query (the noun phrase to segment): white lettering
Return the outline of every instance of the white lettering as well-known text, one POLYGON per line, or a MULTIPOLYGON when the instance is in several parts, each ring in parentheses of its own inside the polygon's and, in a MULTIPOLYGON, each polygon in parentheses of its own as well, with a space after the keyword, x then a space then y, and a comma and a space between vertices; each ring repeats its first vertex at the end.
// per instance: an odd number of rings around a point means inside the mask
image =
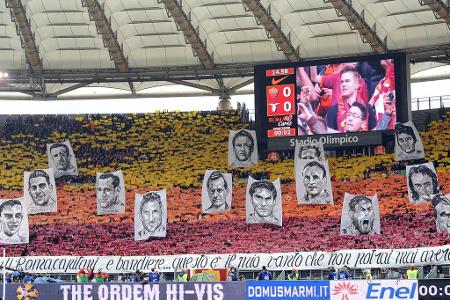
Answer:
POLYGON ((72 296, 72 300, 82 300, 83 286, 81 285, 72 285, 72 290, 71 288, 72 296))
POLYGON ((203 299, 203 295, 205 294, 205 285, 203 284, 194 284, 194 287, 195 293, 197 297, 197 299, 203 299))
MULTIPOLYGON (((144 300, 155 300, 159 299, 160 292, 158 284, 154 284, 152 285, 146 285, 145 284, 143 294, 144 292, 144 300)), ((137 300, 139 299, 134 299, 137 300)))
POLYGON ((167 300, 177 300, 177 295, 178 293, 177 288, 177 284, 167 284, 166 289, 166 294, 167 300))
POLYGON ((134 300, 142 300, 142 285, 134 284, 133 287, 133 292, 134 300))
POLYGON ((60 287, 60 291, 61 289, 63 293, 63 300, 70 300, 68 299, 69 291, 71 287, 70 285, 61 285, 60 287))
POLYGON ((105 285, 99 285, 98 288, 98 296, 99 300, 107 300, 109 296, 108 289, 109 288, 105 285))
POLYGON ((121 290, 120 285, 112 284, 109 286, 110 290, 110 300, 121 300, 121 290))
POLYGON ((214 295, 214 300, 222 300, 224 299, 224 295, 223 290, 224 288, 222 284, 214 284, 213 286, 213 290, 215 294, 214 295))
POLYGON ((131 285, 122 285, 122 287, 121 300, 134 300, 133 298, 133 294, 131 285))
POLYGON ((90 300, 94 299, 92 297, 92 285, 83 285, 83 293, 84 297, 83 300, 90 300))

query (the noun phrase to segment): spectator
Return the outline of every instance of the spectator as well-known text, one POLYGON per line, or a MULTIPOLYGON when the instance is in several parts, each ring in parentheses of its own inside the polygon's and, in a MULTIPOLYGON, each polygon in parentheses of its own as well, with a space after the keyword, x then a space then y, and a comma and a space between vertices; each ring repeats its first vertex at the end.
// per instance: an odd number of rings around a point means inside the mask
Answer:
POLYGON ((34 281, 34 277, 30 274, 25 274, 23 281, 23 283, 33 283, 34 281))
POLYGON ((158 283, 160 280, 160 274, 154 269, 156 268, 152 268, 151 271, 148 276, 148 282, 151 283, 158 283))
POLYGON ((356 102, 357 102, 364 106, 367 110, 367 116, 362 122, 360 131, 372 130, 376 125, 375 113, 372 107, 364 100, 359 96, 361 77, 356 69, 350 67, 346 67, 342 70, 340 84, 341 96, 337 103, 328 110, 326 117, 328 127, 329 127, 340 132, 345 132, 345 128, 346 124, 345 120, 349 111, 351 106, 356 102))
POLYGON ((99 269, 95 276, 95 280, 97 283, 101 283, 106 282, 109 276, 108 273, 104 272, 102 272, 102 269, 99 269))
POLYGON ((328 276, 328 280, 336 280, 337 275, 335 270, 334 268, 330 268, 328 276))
POLYGON ((270 271, 267 270, 266 266, 264 266, 263 265, 262 270, 258 275, 258 280, 259 280, 263 281, 272 280, 272 276, 270 272, 270 271))
POLYGON ((5 278, 5 282, 8 283, 12 283, 13 282, 12 279, 11 275, 8 273, 6 273, 5 278))
POLYGON ((407 279, 413 280, 417 280, 418 278, 418 271, 415 267, 414 265, 410 265, 412 266, 407 270, 406 275, 407 279))
MULTIPOLYGON (((345 92, 342 91, 341 85, 343 74, 346 69, 351 69, 356 70, 358 63, 355 62, 343 63, 328 65, 323 75, 317 75, 317 67, 314 66, 310 67, 311 73, 311 81, 320 84, 321 94, 328 96, 324 98, 327 99, 325 107, 322 98, 321 100, 321 106, 326 109, 325 111, 331 107, 337 104, 342 96, 345 92), (330 103, 329 97, 333 98, 330 103)), ((357 92, 359 98, 366 102, 368 101, 368 96, 367 87, 365 81, 359 75, 358 84, 358 88, 357 92)))
POLYGON ((385 72, 385 76, 380 80, 378 84, 375 88, 373 95, 369 102, 371 106, 375 107, 377 121, 379 125, 381 120, 386 114, 391 117, 386 122, 383 129, 393 129, 395 124, 396 117, 395 98, 395 67, 392 59, 387 59, 379 61, 381 66, 385 72))
POLYGON ((130 280, 131 283, 138 283, 142 282, 142 274, 139 270, 135 270, 137 271, 131 275, 130 280))
POLYGON ((80 283, 87 283, 89 282, 89 278, 86 270, 82 268, 77 274, 77 282, 80 283))
POLYGON ((237 268, 232 267, 232 269, 231 267, 228 273, 227 280, 230 281, 238 281, 238 273, 236 269, 237 268))
POLYGON ((347 266, 344 265, 340 270, 338 274, 338 280, 349 280, 350 278, 350 274, 348 269, 347 266))
POLYGON ((437 265, 436 267, 437 277, 440 278, 444 277, 443 269, 442 265, 437 265))
POLYGON ((372 273, 371 275, 371 270, 369 269, 365 269, 364 271, 363 269, 363 274, 365 279, 368 280, 372 280, 373 278, 372 273))
POLYGON ((24 273, 16 270, 12 274, 12 278, 13 282, 18 283, 22 282, 23 278, 24 280, 25 275, 24 273))
POLYGON ((287 276, 289 281, 295 280, 299 280, 299 274, 298 272, 294 267, 291 272, 287 275, 289 276, 287 276))
POLYGON ((188 282, 188 276, 187 271, 183 269, 177 276, 177 281, 180 282, 188 282))

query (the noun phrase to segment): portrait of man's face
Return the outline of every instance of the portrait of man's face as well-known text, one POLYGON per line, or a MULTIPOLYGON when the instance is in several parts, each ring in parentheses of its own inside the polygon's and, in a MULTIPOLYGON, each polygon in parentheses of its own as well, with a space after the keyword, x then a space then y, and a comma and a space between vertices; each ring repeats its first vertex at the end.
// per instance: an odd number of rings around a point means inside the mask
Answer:
POLYGON ((375 216, 372 203, 368 198, 367 200, 363 200, 358 202, 355 206, 355 211, 349 210, 349 214, 352 221, 353 226, 362 234, 369 234, 373 227, 375 216))
POLYGON ((359 81, 353 73, 354 72, 343 72, 341 76, 340 84, 341 90, 341 96, 345 98, 347 98, 351 96, 356 93, 357 93, 359 86, 359 81))
POLYGON ((275 204, 276 199, 274 197, 273 193, 269 190, 265 188, 256 188, 256 189, 252 197, 252 204, 257 215, 261 217, 266 217, 271 216, 273 215, 273 211, 275 204))
POLYGON ((450 234, 450 207, 449 202, 448 200, 444 202, 442 200, 435 208, 436 215, 436 219, 437 231, 440 232, 445 232, 449 234, 450 234))
POLYGON ((347 114, 346 123, 346 127, 345 125, 346 132, 356 132, 360 131, 364 120, 363 119, 363 112, 356 106, 351 106, 347 114))
POLYGON ((5 205, 3 208, 2 212, 0 214, 0 220, 2 224, 3 232, 8 236, 12 236, 17 233, 20 227, 20 225, 23 219, 22 206, 19 204, 16 204, 12 205, 5 205))
POLYGON ((236 139, 233 147, 236 158, 240 161, 246 161, 250 159, 252 142, 251 141, 248 137, 244 136, 238 136, 236 139))
POLYGON ((223 177, 218 177, 220 178, 214 179, 209 181, 208 188, 208 195, 211 202, 214 207, 220 207, 224 205, 225 205, 229 189, 224 187, 227 185, 223 177))
POLYGON ((51 195, 53 191, 53 185, 47 182, 47 178, 41 176, 39 177, 31 178, 29 181, 29 192, 32 199, 35 204, 39 206, 43 206, 47 204, 49 201, 51 197, 51 195))
POLYGON ((431 176, 421 173, 414 173, 416 174, 412 174, 410 178, 412 185, 414 189, 421 199, 423 199, 427 201, 431 201, 433 194, 434 190, 433 183, 431 176))
POLYGON ((315 149, 311 147, 306 147, 302 148, 299 155, 301 159, 319 159, 321 158, 317 156, 316 149, 315 149))
POLYGON ((68 169, 70 165, 70 155, 66 148, 64 147, 56 147, 52 149, 51 148, 50 154, 56 168, 61 171, 64 171, 68 169))
POLYGON ((320 167, 312 165, 314 166, 307 166, 304 170, 303 178, 303 182, 307 192, 307 194, 313 197, 319 195, 325 188, 327 183, 327 179, 323 171, 320 167))
POLYGON ((409 154, 415 151, 415 143, 414 138, 410 135, 406 133, 400 133, 397 135, 397 139, 399 146, 402 150, 404 152, 409 154))
POLYGON ((155 231, 161 226, 162 222, 162 208, 159 202, 157 201, 147 201, 142 207, 141 216, 143 227, 148 231, 153 232, 155 231))
POLYGON ((116 187, 114 187, 113 182, 113 178, 110 177, 105 179, 99 178, 98 180, 96 192, 97 192, 97 197, 99 204, 101 208, 109 208, 117 204, 120 190, 120 184, 116 187))

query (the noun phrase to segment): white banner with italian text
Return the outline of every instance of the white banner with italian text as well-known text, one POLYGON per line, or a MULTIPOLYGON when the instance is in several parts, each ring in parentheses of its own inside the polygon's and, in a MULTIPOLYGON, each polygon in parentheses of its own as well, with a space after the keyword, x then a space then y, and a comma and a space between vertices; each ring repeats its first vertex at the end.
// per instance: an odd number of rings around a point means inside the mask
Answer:
MULTIPOLYGON (((153 267, 161 272, 171 272, 184 269, 213 269, 234 267, 240 270, 261 270, 264 265, 270 270, 285 270, 294 268, 304 270, 327 269, 331 267, 346 265, 352 268, 390 268, 440 264, 450 264, 450 245, 438 247, 402 249, 373 249, 345 250, 333 252, 304 252, 260 254, 233 254, 199 255, 148 256, 48 256, 6 257, 6 268, 20 270, 31 273, 76 273, 82 268, 87 268, 95 270, 101 269, 109 273, 116 273, 133 272, 138 269, 144 272, 149 272, 153 267)), ((4 258, 0 258, 0 267, 3 267, 4 258)))

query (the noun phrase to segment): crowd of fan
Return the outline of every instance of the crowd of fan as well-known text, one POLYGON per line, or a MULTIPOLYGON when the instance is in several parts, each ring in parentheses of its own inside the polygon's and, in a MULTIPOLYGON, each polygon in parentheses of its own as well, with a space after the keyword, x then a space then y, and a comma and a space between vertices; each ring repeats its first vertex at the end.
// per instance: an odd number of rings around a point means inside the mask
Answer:
MULTIPOLYGON (((21 197, 24 170, 47 168, 46 143, 70 140, 77 158, 80 176, 58 179, 58 213, 30 216, 30 245, 6 246, 9 255, 155 255, 189 253, 204 253, 304 251, 321 250, 330 251, 352 248, 387 248, 445 245, 447 237, 437 234, 431 211, 425 208, 412 206, 407 201, 405 179, 400 172, 392 176, 389 172, 402 170, 403 166, 393 162, 393 154, 383 154, 371 156, 330 157, 329 161, 333 182, 334 206, 297 206, 292 159, 274 162, 260 161, 257 166, 236 170, 228 169, 226 155, 228 130, 245 127, 236 112, 210 113, 184 113, 175 112, 137 115, 90 115, 73 117, 57 116, 11 117, 1 133, 0 146, 0 197, 5 198, 21 197), (134 193, 167 187, 169 209, 168 238, 141 242, 133 242, 133 209, 128 201, 125 215, 96 216, 94 181, 96 171, 101 172, 123 169, 128 199, 134 199, 134 193), (274 236, 272 227, 264 225, 246 225, 245 220, 245 183, 249 173, 256 177, 282 180, 284 226, 278 229, 274 236), (339 237, 339 222, 344 192, 361 193, 361 186, 365 187, 364 192, 379 194, 383 235, 368 237, 339 237), (200 204, 202 177, 206 169, 214 168, 234 173, 232 211, 218 215, 202 215, 200 204), (292 239, 298 240, 297 244, 287 243, 292 239)), ((429 131, 421 133, 427 160, 435 163, 443 193, 450 193, 450 159, 448 151, 450 147, 450 118, 430 123, 429 131)))

